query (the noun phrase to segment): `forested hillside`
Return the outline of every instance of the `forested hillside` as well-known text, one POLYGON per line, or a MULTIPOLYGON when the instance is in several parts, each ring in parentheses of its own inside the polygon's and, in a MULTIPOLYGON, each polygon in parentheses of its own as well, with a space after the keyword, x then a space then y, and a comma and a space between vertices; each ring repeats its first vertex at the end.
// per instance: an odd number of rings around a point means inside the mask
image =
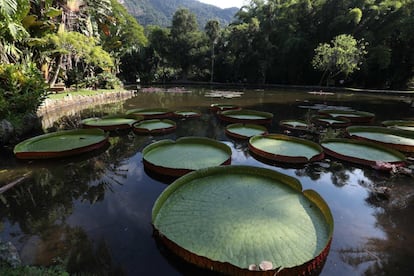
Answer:
POLYGON ((251 0, 249 5, 238 11, 230 25, 222 26, 216 21, 209 21, 205 28, 197 23, 197 15, 187 9, 177 10, 168 28, 158 26, 146 29, 150 45, 138 58, 146 61, 138 67, 131 64, 125 72, 136 72, 147 81, 194 80, 238 83, 242 82, 264 84, 348 86, 365 88, 400 89, 411 87, 414 81, 414 35, 414 1, 410 0, 393 1, 389 0, 284 0, 251 0))
POLYGON ((174 13, 180 8, 188 8, 191 12, 195 14, 200 28, 203 28, 208 20, 213 19, 217 19, 222 26, 228 25, 234 18, 234 16, 238 10, 237 8, 221 9, 217 7, 199 2, 195 0, 119 0, 138 21, 142 26, 151 25, 156 25, 165 27, 170 25, 174 13))

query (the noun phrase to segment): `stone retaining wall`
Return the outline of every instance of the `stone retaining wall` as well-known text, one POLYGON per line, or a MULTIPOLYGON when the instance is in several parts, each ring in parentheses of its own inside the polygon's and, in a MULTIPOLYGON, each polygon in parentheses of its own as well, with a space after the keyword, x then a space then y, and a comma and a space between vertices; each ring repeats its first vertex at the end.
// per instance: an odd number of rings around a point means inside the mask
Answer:
POLYGON ((4 145, 12 143, 17 143, 21 139, 20 137, 29 135, 37 127, 45 129, 50 125, 53 124, 53 120, 59 120, 58 116, 62 116, 62 109, 78 111, 98 105, 103 104, 113 103, 131 98, 135 95, 135 91, 125 90, 126 91, 112 92, 106 92, 95 95, 87 96, 73 96, 69 94, 62 99, 57 100, 53 99, 45 99, 45 100, 38 109, 37 114, 27 114, 24 119, 22 126, 14 126, 8 121, 4 119, 0 121, 0 145, 4 145))
POLYGON ((72 94, 68 94, 62 99, 46 99, 38 109, 37 113, 40 117, 44 113, 52 111, 58 109, 69 107, 79 107, 79 109, 84 109, 89 105, 110 103, 118 101, 127 99, 133 97, 135 92, 128 90, 129 91, 110 92, 106 92, 95 95, 87 96, 73 96, 72 94))

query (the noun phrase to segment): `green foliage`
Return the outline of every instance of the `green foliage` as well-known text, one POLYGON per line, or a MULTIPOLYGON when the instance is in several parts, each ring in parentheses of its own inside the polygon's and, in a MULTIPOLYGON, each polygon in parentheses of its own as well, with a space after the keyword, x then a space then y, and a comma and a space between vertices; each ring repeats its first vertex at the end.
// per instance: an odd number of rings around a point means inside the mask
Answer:
POLYGON ((122 87, 122 82, 114 75, 108 72, 103 72, 93 77, 85 77, 80 85, 80 87, 84 88, 105 89, 116 89, 122 87))
POLYGON ((98 86, 97 87, 103 89, 101 88, 108 89, 113 89, 120 88, 122 85, 121 81, 114 75, 108 72, 103 72, 97 75, 98 82, 98 86))
POLYGON ((110 52, 118 52, 119 57, 134 50, 136 51, 139 50, 147 44, 148 40, 145 36, 144 29, 127 11, 119 2, 115 0, 111 0, 113 15, 113 19, 116 23, 111 26, 110 31, 111 35, 105 36, 103 37, 103 41, 104 49, 110 52))
POLYGON ((16 42, 19 42, 28 37, 29 35, 28 33, 21 23, 23 18, 27 15, 30 7, 28 1, 16 0, 1 0, 0 3, 0 63, 9 63, 16 59, 20 58, 21 50, 16 46, 16 42))
POLYGON ((216 19, 220 22, 221 25, 228 25, 234 18, 234 16, 238 10, 237 8, 221 9, 217 7, 199 2, 194 0, 148 0, 144 1, 130 0, 124 0, 124 5, 133 16, 144 26, 153 25, 157 25, 163 27, 171 26, 171 21, 175 12, 180 8, 184 7, 189 9, 191 13, 195 14, 198 22, 198 26, 204 26, 209 20, 216 19))
POLYGON ((32 62, 26 65, 20 64, 4 64, 0 65, 0 117, 5 117, 16 116, 19 114, 23 115, 27 113, 35 113, 47 92, 47 88, 44 82, 42 75, 32 62))
POLYGON ((57 34, 51 34, 46 36, 50 44, 56 49, 53 51, 62 54, 69 54, 73 56, 77 62, 84 61, 88 65, 93 65, 98 67, 102 69, 107 69, 114 65, 111 57, 108 52, 104 51, 101 46, 96 45, 96 40, 92 37, 88 37, 80 33, 76 32, 62 32, 57 34))
POLYGON ((312 61, 313 68, 324 72, 324 76, 328 72, 327 82, 342 73, 346 77, 355 71, 360 69, 360 65, 364 56, 367 52, 365 49, 367 44, 362 40, 358 41, 350 35, 337 35, 331 42, 331 45, 326 43, 320 44, 315 50, 315 55, 312 61))
POLYGON ((215 43, 218 38, 220 34, 220 23, 216 20, 212 20, 208 21, 204 28, 207 36, 212 43, 215 43))
POLYGON ((69 272, 68 274, 61 266, 56 266, 45 268, 46 267, 24 266, 14 268, 9 266, 6 264, 0 264, 0 275, 17 276, 25 275, 36 276, 69 276, 69 272))
POLYGON ((196 64, 200 64, 200 59, 205 55, 208 50, 208 47, 206 41, 206 36, 198 30, 198 26, 194 14, 190 13, 188 9, 179 9, 174 15, 169 40, 168 50, 169 49, 167 60, 168 59, 173 66, 181 69, 183 79, 187 79, 191 66, 196 64))

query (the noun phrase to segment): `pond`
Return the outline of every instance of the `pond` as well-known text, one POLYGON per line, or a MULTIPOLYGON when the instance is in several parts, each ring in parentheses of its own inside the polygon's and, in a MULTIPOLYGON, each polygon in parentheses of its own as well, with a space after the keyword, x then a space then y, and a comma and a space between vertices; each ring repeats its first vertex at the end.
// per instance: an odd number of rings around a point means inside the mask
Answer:
POLYGON ((156 89, 146 92, 139 92, 135 97, 116 104, 101 105, 74 113, 59 120, 60 124, 69 128, 79 125, 79 120, 93 116, 100 116, 136 108, 167 108, 173 110, 195 110, 201 112, 201 118, 175 119, 178 128, 173 132, 165 135, 139 135, 132 132, 115 132, 110 134, 110 146, 101 151, 70 158, 47 161, 20 161, 15 159, 10 148, 2 148, 0 164, 0 184, 2 185, 26 175, 22 182, 0 195, 0 240, 14 243, 24 264, 43 265, 47 266, 64 261, 69 272, 85 272, 94 274, 137 275, 196 275, 208 273, 178 260, 154 240, 151 222, 151 213, 154 202, 168 184, 144 171, 142 151, 147 145, 162 139, 176 139, 186 136, 208 137, 226 143, 232 150, 231 164, 236 165, 249 165, 271 169, 298 178, 305 189, 313 189, 321 195, 331 208, 335 225, 331 249, 321 275, 407 275, 414 270, 414 221, 412 217, 414 210, 414 181, 412 176, 380 172, 370 168, 343 162, 328 157, 321 161, 302 166, 277 165, 263 163, 250 155, 247 143, 235 140, 225 134, 225 125, 209 108, 211 104, 235 105, 248 109, 272 113, 273 119, 269 129, 271 133, 283 133, 278 121, 291 119, 308 120, 319 106, 347 107, 376 114, 373 125, 380 125, 382 121, 412 118, 414 110, 409 97, 353 93, 318 94, 297 91, 241 90, 231 94, 206 88, 165 90, 156 89))

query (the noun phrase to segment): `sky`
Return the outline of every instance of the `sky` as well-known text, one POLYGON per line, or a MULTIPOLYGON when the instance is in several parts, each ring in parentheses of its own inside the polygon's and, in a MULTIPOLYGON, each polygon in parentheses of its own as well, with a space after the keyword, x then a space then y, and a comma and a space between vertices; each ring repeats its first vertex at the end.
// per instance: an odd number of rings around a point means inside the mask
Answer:
POLYGON ((214 5, 221 8, 237 7, 239 8, 249 2, 248 0, 199 0, 197 1, 209 4, 214 5))

